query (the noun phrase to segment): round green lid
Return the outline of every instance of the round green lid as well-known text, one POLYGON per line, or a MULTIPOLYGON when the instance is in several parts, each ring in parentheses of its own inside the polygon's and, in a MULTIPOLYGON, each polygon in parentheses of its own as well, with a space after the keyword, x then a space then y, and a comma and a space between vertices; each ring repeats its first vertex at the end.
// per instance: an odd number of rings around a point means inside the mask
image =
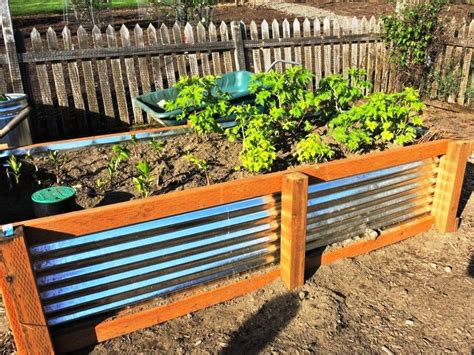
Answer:
POLYGON ((36 203, 41 203, 45 204, 50 203, 57 203, 65 200, 72 197, 76 194, 76 190, 74 188, 66 186, 55 186, 47 188, 38 191, 32 194, 31 199, 36 203))

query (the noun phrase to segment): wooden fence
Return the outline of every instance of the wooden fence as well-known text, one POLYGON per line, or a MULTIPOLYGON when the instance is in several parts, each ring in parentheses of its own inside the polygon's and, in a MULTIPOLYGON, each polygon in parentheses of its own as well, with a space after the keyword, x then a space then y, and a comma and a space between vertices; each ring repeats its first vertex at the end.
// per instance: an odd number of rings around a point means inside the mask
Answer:
POLYGON ((472 142, 452 142, 444 140, 321 164, 317 168, 306 167, 134 201, 28 221, 16 227, 16 236, 1 239, 0 283, 9 320, 19 353, 46 353, 71 351, 171 319, 253 291, 281 277, 289 289, 303 285, 305 268, 327 264, 344 257, 352 257, 396 242, 426 231, 434 224, 441 233, 457 230, 456 213, 467 159, 473 149, 472 142), (327 252, 320 246, 350 238, 353 230, 360 227, 380 229, 381 233, 376 239, 359 241, 345 247, 327 252), (250 272, 258 269, 260 273, 251 273, 239 281, 232 276, 239 272, 250 272), (328 200, 335 209, 327 212, 328 200), (324 229, 329 226, 337 239, 324 229))
MULTIPOLYGON (((18 33, 14 36, 8 10, 5 6, 2 26, 5 53, 0 54, 0 91, 26 91, 33 107, 32 124, 36 142, 85 135, 150 123, 149 119, 133 102, 133 98, 143 93, 172 86, 180 77, 212 74, 217 75, 237 70, 264 71, 277 59, 293 60, 299 62, 315 74, 314 88, 322 77, 335 73, 345 73, 349 67, 366 68, 368 80, 373 82, 373 91, 391 91, 395 89, 394 71, 388 59, 388 52, 381 39, 382 23, 374 18, 368 19, 345 18, 342 22, 327 19, 283 21, 244 24, 239 22, 211 24, 206 28, 202 24, 181 26, 176 23, 173 27, 149 25, 146 29, 137 25, 133 28, 109 26, 103 30, 97 27, 87 31, 81 27, 73 33, 67 26, 58 34, 51 28, 42 34, 35 29, 30 33, 18 33)), ((449 101, 469 105, 474 89, 472 54, 474 43, 474 21, 470 25, 450 26, 452 39, 438 58, 432 59, 439 73, 437 83, 443 83, 446 75, 458 73, 459 87, 456 94, 449 94, 449 101)), ((432 97, 445 96, 446 88, 434 85, 432 97)), ((286 65, 278 64, 275 69, 282 70, 286 65)))

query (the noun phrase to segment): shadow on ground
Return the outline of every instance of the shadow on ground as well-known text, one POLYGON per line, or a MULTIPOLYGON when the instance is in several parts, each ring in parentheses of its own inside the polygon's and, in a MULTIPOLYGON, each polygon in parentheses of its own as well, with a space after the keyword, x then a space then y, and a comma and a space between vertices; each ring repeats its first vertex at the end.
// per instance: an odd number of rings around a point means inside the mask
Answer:
POLYGON ((283 295, 273 298, 262 306, 257 313, 252 316, 241 325, 239 329, 232 334, 227 346, 222 350, 221 354, 237 354, 258 353, 262 351, 266 345, 272 342, 276 337, 289 323, 297 315, 300 305, 300 301, 297 295, 293 293, 288 293, 283 295))

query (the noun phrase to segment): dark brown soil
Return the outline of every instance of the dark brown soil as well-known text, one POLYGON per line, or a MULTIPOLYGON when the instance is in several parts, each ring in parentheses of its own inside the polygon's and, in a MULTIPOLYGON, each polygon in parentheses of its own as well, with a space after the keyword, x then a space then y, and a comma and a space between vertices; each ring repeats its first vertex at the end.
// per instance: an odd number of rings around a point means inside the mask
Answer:
MULTIPOLYGON (((93 147, 75 151, 60 153, 60 163, 59 184, 72 186, 78 191, 76 200, 79 210, 139 198, 140 194, 135 188, 131 178, 136 175, 135 165, 141 160, 149 162, 155 181, 153 189, 154 195, 206 185, 207 181, 204 171, 199 170, 183 157, 186 153, 190 153, 200 159, 205 159, 209 166, 209 183, 215 183, 237 179, 251 174, 234 169, 239 165, 238 157, 240 149, 240 143, 229 143, 226 138, 214 134, 205 139, 200 139, 195 134, 174 137, 165 141, 165 145, 161 153, 157 153, 147 141, 140 141, 136 145, 128 144, 131 154, 129 160, 120 164, 110 186, 109 177, 107 166, 113 154, 110 146, 93 147)), ((0 187, 1 214, 0 224, 34 218, 30 196, 34 191, 57 184, 56 164, 46 155, 34 156, 34 163, 38 169, 37 173, 31 161, 23 161, 24 167, 19 191, 15 188, 10 192, 5 176, 0 176, 3 182, 0 187)))

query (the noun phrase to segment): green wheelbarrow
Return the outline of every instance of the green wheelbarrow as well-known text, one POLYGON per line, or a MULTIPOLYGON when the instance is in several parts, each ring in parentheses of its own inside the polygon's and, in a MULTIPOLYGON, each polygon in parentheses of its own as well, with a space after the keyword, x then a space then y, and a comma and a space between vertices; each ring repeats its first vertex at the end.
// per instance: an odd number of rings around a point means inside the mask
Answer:
MULTIPOLYGON (((173 126, 186 123, 186 120, 177 120, 177 118, 182 112, 181 108, 167 112, 163 105, 168 101, 176 100, 178 93, 178 89, 173 87, 163 90, 144 94, 135 98, 135 103, 151 117, 163 126, 173 126)), ((251 102, 252 98, 248 88, 251 79, 252 73, 248 71, 235 71, 225 74, 216 80, 216 85, 224 92, 230 94, 230 99, 232 104, 241 104, 247 102, 251 102)), ((225 122, 235 119, 231 117, 219 119, 218 122, 225 122)), ((200 109, 197 106, 196 110, 200 109)))

